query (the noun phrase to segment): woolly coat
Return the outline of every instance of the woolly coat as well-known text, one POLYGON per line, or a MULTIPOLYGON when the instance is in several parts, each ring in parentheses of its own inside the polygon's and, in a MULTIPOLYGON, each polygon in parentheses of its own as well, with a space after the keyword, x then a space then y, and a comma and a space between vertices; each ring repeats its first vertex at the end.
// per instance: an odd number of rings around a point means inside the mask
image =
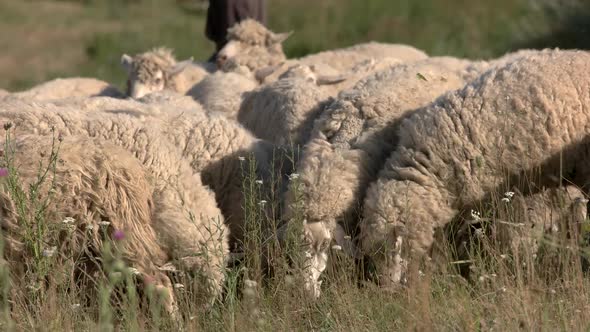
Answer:
MULTIPOLYGON (((17 169, 20 187, 24 189, 37 182, 41 165, 48 168, 53 143, 59 144, 58 157, 54 172, 48 172, 47 177, 38 190, 39 200, 50 199, 41 221, 48 230, 42 239, 46 246, 43 250, 60 266, 70 259, 75 269, 74 275, 91 278, 100 266, 94 265, 103 251, 105 241, 115 241, 123 257, 131 268, 136 269, 140 281, 154 280, 157 287, 164 287, 169 293, 167 309, 173 313, 175 309, 173 289, 169 278, 158 269, 171 258, 160 244, 153 227, 156 221, 152 219, 157 212, 153 209, 163 206, 164 202, 154 200, 154 189, 144 168, 129 152, 115 145, 92 138, 72 136, 67 137, 60 143, 53 141, 51 136, 19 135, 14 143, 15 151, 13 164, 17 169), (123 232, 124 240, 114 239, 111 235, 116 231, 123 232), (105 220, 109 225, 101 225, 105 220), (70 223, 66 218, 73 218, 70 223)), ((0 190, 0 215, 5 243, 5 257, 10 265, 12 273, 22 277, 25 272, 24 262, 30 259, 26 236, 26 228, 35 226, 22 224, 27 222, 19 212, 16 200, 5 185, 0 190)), ((193 189, 201 194, 208 192, 202 186, 193 189)), ((175 220, 159 220, 171 225, 175 220)), ((71 280, 81 285, 86 284, 80 280, 71 280)), ((178 208, 169 206, 165 208, 178 208)))
POLYGON ((179 260, 185 270, 197 271, 206 276, 215 295, 219 294, 224 276, 223 271, 228 251, 227 237, 229 232, 225 229, 222 215, 216 204, 213 193, 204 189, 199 173, 193 170, 181 155, 177 145, 171 144, 162 131, 160 121, 150 121, 150 117, 131 109, 125 109, 122 104, 129 101, 101 97, 99 98, 62 100, 54 102, 34 102, 15 98, 3 100, 0 106, 0 118, 3 123, 10 122, 14 124, 16 135, 28 133, 42 135, 48 135, 53 127, 62 136, 67 137, 73 135, 90 137, 104 140, 124 148, 137 158, 149 174, 157 195, 154 228, 157 232, 163 247, 167 249, 171 256, 179 260), (202 253, 212 253, 208 258, 202 253))
POLYGON ((124 94, 115 87, 106 82, 92 78, 72 77, 74 78, 59 78, 45 82, 25 91, 12 93, 12 96, 25 99, 44 100, 52 100, 73 97, 81 97, 104 96, 119 98, 124 97, 124 94))
MULTIPOLYGON (((462 86, 475 75, 469 61, 450 58, 431 58, 414 63, 397 65, 368 77, 358 82, 354 88, 341 94, 339 99, 330 105, 317 120, 310 139, 297 166, 297 172, 300 176, 308 222, 325 222, 332 225, 337 221, 344 222, 350 232, 355 232, 358 211, 368 184, 375 178, 384 161, 395 146, 398 122, 415 109, 428 104, 445 92, 462 86)), ((289 208, 294 197, 287 194, 287 219, 292 213, 289 208)))
POLYGON ((586 74, 590 69, 590 54, 580 51, 547 51, 526 55, 501 67, 491 69, 463 88, 447 94, 432 104, 419 110, 403 121, 399 129, 399 144, 380 171, 378 180, 370 186, 365 201, 364 219, 361 225, 362 247, 364 252, 372 256, 381 264, 387 263, 400 272, 395 278, 383 274, 381 282, 397 283, 407 271, 402 262, 413 264, 432 247, 434 230, 445 225, 462 209, 498 190, 505 191, 515 186, 526 195, 537 191, 544 186, 551 188, 559 185, 561 175, 574 184, 585 190, 589 178, 586 167, 588 154, 586 125, 590 119, 590 81, 586 74))

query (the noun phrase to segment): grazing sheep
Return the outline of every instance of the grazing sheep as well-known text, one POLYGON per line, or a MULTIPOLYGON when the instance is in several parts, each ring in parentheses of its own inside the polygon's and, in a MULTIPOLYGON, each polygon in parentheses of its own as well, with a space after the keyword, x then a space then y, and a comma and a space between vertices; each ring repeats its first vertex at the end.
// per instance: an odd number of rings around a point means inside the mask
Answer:
POLYGON ((11 96, 25 99, 44 100, 52 100, 73 97, 82 97, 105 96, 121 98, 125 95, 115 87, 106 82, 92 78, 87 78, 75 77, 73 78, 59 78, 38 85, 26 91, 12 93, 11 96))
MULTIPOLYGON (((274 146, 256 138, 236 122, 219 115, 211 115, 191 109, 175 108, 169 109, 166 103, 162 104, 155 103, 145 104, 132 100, 120 100, 109 98, 91 98, 64 100, 49 104, 29 106, 23 104, 22 109, 40 108, 46 110, 43 114, 43 122, 51 123, 58 122, 55 126, 67 126, 68 130, 76 130, 92 125, 94 130, 88 134, 112 140, 111 135, 120 140, 117 135, 135 137, 129 131, 143 131, 145 127, 157 132, 158 143, 167 145, 171 142, 170 152, 173 156, 157 158, 159 164, 166 163, 168 159, 178 158, 177 153, 187 162, 195 173, 201 173, 203 183, 211 188, 215 193, 216 199, 230 229, 230 241, 232 250, 241 242, 244 217, 242 209, 242 168, 241 157, 255 156, 257 163, 257 175, 264 180, 270 175, 274 146), (103 132, 103 127, 111 128, 119 129, 113 133, 103 132)), ((151 160, 146 152, 133 150, 134 154, 147 162, 151 160)), ((23 118, 23 123, 25 116, 12 111, 8 114, 0 111, 0 116, 23 118)), ((10 110, 16 109, 17 105, 11 105, 10 110)), ((125 140, 122 144, 128 144, 125 140)))
POLYGON ((491 192, 504 191, 514 186, 526 196, 544 186, 553 189, 561 184, 561 174, 569 182, 585 190, 589 179, 587 172, 587 124, 590 119, 590 82, 586 74, 590 69, 590 53, 579 51, 545 51, 525 55, 501 67, 491 69, 463 88, 447 94, 405 119, 399 127, 399 142, 375 181, 367 191, 364 207, 364 218, 361 224, 361 242, 363 251, 374 259, 378 268, 380 282, 385 285, 394 285, 405 279, 410 271, 410 282, 418 268, 419 263, 433 245, 433 235, 436 229, 447 225, 460 209, 485 199, 491 192))
POLYGON ((167 89, 184 94, 192 87, 215 70, 214 65, 207 63, 195 63, 190 60, 177 62, 173 55, 171 50, 167 48, 156 48, 147 52, 132 57, 126 54, 121 55, 121 63, 128 74, 127 89, 126 94, 133 98, 139 98, 147 94, 167 89))
MULTIPOLYGON (((136 269, 139 280, 147 284, 154 281, 156 286, 168 291, 166 309, 173 315, 177 314, 172 285, 167 276, 158 269, 171 258, 160 245, 153 227, 157 223, 163 223, 169 226, 178 222, 174 219, 151 220, 155 217, 178 217, 163 215, 152 209, 179 209, 176 202, 154 201, 154 188, 148 183, 145 169, 126 150, 98 139, 69 136, 61 144, 54 172, 50 172, 39 190, 41 201, 53 191, 42 221, 46 229, 58 229, 58 234, 44 234, 43 242, 48 246, 42 249, 54 256, 58 264, 63 264, 65 259, 71 258, 80 277, 92 275, 92 262, 99 263, 104 241, 118 241, 117 247, 131 268, 136 269), (124 240, 111 238, 116 231, 124 235, 124 240), (61 222, 73 218, 70 225, 61 222), (106 221, 108 226, 100 225, 106 221)), ((17 208, 17 203, 5 185, 0 190, 0 213, 6 246, 5 257, 12 267, 12 271, 22 276, 25 272, 27 256, 32 254, 27 246, 25 228, 27 222, 17 208)), ((20 186, 24 189, 37 182, 41 164, 49 167, 49 155, 53 142, 51 136, 23 135, 14 142, 16 151, 13 161, 18 173, 20 186)), ((195 193, 206 190, 202 187, 195 189, 195 193)), ((183 231, 194 234, 188 229, 183 231)))
POLYGON ((192 88, 187 93, 200 103, 206 111, 224 114, 227 118, 232 119, 236 118, 243 100, 243 94, 254 89, 259 85, 256 81, 244 75, 234 72, 217 72, 206 77, 192 88))
POLYGON ((258 137, 279 145, 293 144, 302 146, 307 142, 315 120, 340 92, 353 86, 358 80, 371 74, 400 63, 398 59, 390 58, 378 60, 370 60, 360 63, 349 72, 339 75, 322 75, 317 72, 326 68, 319 69, 314 66, 296 64, 280 75, 278 79, 246 94, 238 116, 238 121, 251 131, 258 137))
POLYGON ((315 75, 308 66, 295 66, 286 72, 284 77, 272 83, 263 86, 251 92, 246 93, 237 118, 239 122, 252 132, 257 137, 279 145, 304 145, 310 134, 314 121, 328 104, 332 101, 331 95, 318 87, 324 82, 317 79, 315 75))
POLYGON ((164 122, 152 120, 148 113, 145 114, 123 107, 125 103, 143 105, 132 101, 100 97, 98 98, 61 100, 57 102, 35 102, 18 99, 5 99, 0 105, 0 121, 14 123, 16 134, 27 133, 46 135, 54 128, 64 137, 74 135, 92 137, 110 142, 126 149, 138 159, 151 176, 156 191, 160 195, 154 202, 176 207, 165 209, 156 207, 158 214, 155 218, 163 220, 170 220, 171 224, 153 224, 163 246, 167 248, 174 259, 179 260, 183 270, 197 272, 206 277, 213 296, 220 294, 224 276, 223 271, 228 250, 227 240, 228 234, 223 224, 224 220, 218 208, 212 193, 208 190, 194 191, 202 187, 200 174, 192 169, 182 156, 178 145, 171 144, 163 131, 164 122))
MULTIPOLYGON (((516 255, 523 259, 536 259, 542 248, 547 249, 560 246, 559 242, 569 237, 575 238, 587 216, 587 206, 588 200, 580 189, 570 185, 554 188, 541 188, 538 192, 526 196, 518 190, 500 193, 492 198, 475 204, 471 209, 466 208, 455 218, 454 222, 445 227, 445 232, 438 232, 432 252, 433 260, 438 267, 444 268, 450 259, 449 254, 459 262, 460 271, 467 277, 471 276, 473 268, 471 262, 474 253, 481 256, 483 248, 505 255, 516 255), (437 236, 444 235, 450 242, 442 241, 437 236), (445 245, 452 245, 451 252, 445 245), (485 215, 481 215, 480 211, 486 211, 485 215), (438 241, 444 244, 439 247, 438 241), (482 242, 486 243, 482 248, 482 242)), ((379 265, 382 273, 390 273, 390 278, 397 273, 396 279, 400 279, 402 270, 400 268, 388 270, 379 265)))
MULTIPOLYGON (((358 211, 369 183, 376 178, 378 172, 390 152, 395 148, 398 123, 412 111, 431 102, 440 95, 448 91, 461 87, 476 74, 469 61, 446 57, 427 59, 408 64, 399 64, 372 75, 358 82, 353 89, 340 94, 339 98, 326 109, 316 121, 311 138, 307 143, 297 166, 301 191, 298 199, 303 201, 303 211, 298 211, 291 208, 297 201, 292 189, 286 196, 286 208, 284 219, 289 220, 295 213, 304 213, 308 225, 323 222, 328 230, 334 230, 337 224, 341 224, 348 235, 354 235, 358 226, 358 211)), ((336 236, 327 232, 326 242, 336 236)))

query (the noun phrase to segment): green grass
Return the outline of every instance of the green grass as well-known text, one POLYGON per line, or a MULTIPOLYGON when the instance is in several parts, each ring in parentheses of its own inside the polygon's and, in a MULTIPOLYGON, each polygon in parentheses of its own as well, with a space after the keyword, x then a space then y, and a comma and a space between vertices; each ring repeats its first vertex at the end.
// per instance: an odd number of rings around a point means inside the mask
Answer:
MULTIPOLYGON (((372 40, 413 45, 433 55, 449 55, 476 58, 489 58, 521 46, 535 46, 590 47, 587 37, 590 5, 578 0, 568 0, 564 3, 582 3, 581 10, 571 11, 568 6, 543 7, 539 4, 553 2, 544 0, 499 0, 493 1, 439 0, 320 0, 268 0, 269 24, 274 31, 295 31, 294 35, 285 43, 285 52, 291 57, 372 40)), ((44 81, 61 76, 89 76, 103 79, 123 88, 125 74, 118 65, 121 54, 142 52, 152 47, 163 45, 173 48, 179 58, 207 59, 213 51, 213 44, 204 37, 205 12, 190 5, 190 1, 155 0, 122 1, 108 0, 68 1, 46 0, 32 1, 0 0, 0 28, 3 32, 0 38, 0 87, 11 91, 25 89, 44 81)))

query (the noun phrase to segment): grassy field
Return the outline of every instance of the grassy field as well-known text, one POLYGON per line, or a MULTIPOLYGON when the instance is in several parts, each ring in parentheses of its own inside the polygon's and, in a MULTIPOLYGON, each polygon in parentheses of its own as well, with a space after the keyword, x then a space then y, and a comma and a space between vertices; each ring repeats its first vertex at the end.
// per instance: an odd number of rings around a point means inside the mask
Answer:
MULTIPOLYGON (((498 0, 494 1, 438 0, 364 0, 273 0, 268 2, 270 27, 276 31, 295 31, 294 35, 286 42, 285 49, 289 56, 299 56, 309 53, 371 40, 409 44, 425 50, 435 56, 444 54, 474 58, 491 57, 519 47, 534 46, 590 47, 586 33, 590 24, 583 10, 572 11, 564 3, 574 3, 580 0, 567 0, 559 2, 559 6, 541 6, 546 0, 498 0)), ((192 0, 74 0, 68 1, 46 0, 0 0, 0 87, 11 91, 24 89, 52 78, 67 76, 88 76, 100 78, 121 87, 124 83, 124 74, 119 65, 120 54, 141 52, 155 46, 164 45, 173 48, 179 58, 207 59, 213 49, 213 44, 204 38, 204 11, 193 5, 192 0)))

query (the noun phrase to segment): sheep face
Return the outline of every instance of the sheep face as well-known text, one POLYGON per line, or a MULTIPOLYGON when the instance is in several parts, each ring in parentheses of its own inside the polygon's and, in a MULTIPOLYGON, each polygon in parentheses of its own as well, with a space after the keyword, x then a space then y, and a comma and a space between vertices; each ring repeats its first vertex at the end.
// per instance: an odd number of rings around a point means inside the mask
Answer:
POLYGON ((121 64, 128 73, 127 88, 126 95, 136 99, 151 93, 165 90, 171 86, 175 76, 184 70, 193 61, 189 60, 177 63, 172 55, 170 50, 164 49, 157 49, 132 57, 126 54, 121 57, 121 64))
POLYGON ((313 223, 305 223, 303 233, 305 246, 304 275, 304 288, 312 298, 318 298, 321 293, 321 286, 322 282, 319 278, 327 266, 328 256, 328 249, 332 241, 332 235, 326 224, 319 222, 313 223))
POLYGON ((228 29, 228 42, 217 54, 216 62, 219 69, 223 69, 223 66, 226 61, 237 56, 245 56, 240 64, 248 66, 252 70, 257 70, 249 62, 253 62, 260 61, 261 58, 284 60, 284 54, 282 48, 282 42, 288 38, 291 33, 274 33, 266 28, 260 23, 252 19, 246 19, 228 29), (255 57, 257 59, 250 59, 255 57))

